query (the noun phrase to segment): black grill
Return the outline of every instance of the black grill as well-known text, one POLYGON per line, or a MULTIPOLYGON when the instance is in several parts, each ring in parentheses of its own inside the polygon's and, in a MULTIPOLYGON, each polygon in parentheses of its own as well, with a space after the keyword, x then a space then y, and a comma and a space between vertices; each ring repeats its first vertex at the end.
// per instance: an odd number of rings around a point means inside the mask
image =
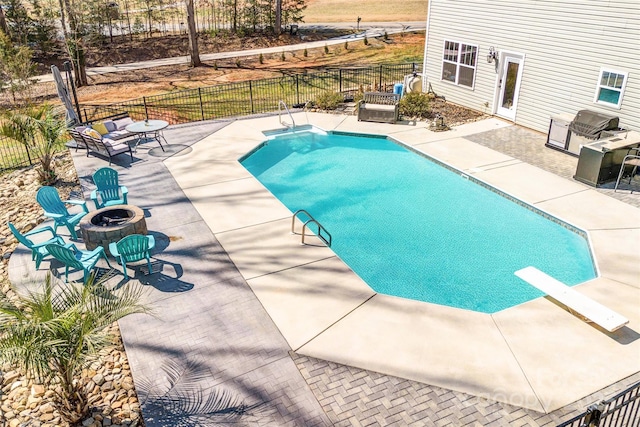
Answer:
POLYGON ((613 116, 590 110, 580 110, 569 125, 570 131, 580 136, 591 139, 599 139, 602 131, 618 129, 619 119, 617 116, 613 116))

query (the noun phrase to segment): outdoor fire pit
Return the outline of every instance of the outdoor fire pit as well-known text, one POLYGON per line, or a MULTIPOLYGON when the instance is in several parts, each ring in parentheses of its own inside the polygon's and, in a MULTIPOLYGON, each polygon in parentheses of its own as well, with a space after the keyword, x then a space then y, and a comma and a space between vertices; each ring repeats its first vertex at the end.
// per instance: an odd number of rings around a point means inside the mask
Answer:
POLYGON ((81 221, 79 225, 82 237, 87 250, 92 250, 99 246, 103 247, 108 255, 109 253, 108 247, 109 243, 118 241, 127 235, 136 234, 147 235, 147 227, 143 211, 139 207, 131 205, 116 205, 97 210, 86 215, 81 221))

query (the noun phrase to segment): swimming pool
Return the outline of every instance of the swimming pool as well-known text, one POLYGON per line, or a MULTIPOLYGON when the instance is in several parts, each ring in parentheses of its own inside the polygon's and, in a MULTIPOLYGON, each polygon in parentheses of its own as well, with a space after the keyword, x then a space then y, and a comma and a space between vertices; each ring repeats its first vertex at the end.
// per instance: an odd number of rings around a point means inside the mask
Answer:
POLYGON ((479 184, 465 175, 447 168, 386 138, 309 130, 274 136, 240 160, 241 164, 292 212, 304 208, 332 234, 332 251, 377 292, 417 300, 488 313, 496 312, 541 296, 541 292, 514 276, 516 270, 532 265, 570 286, 594 278, 596 274, 587 240, 572 227, 550 219, 479 184))

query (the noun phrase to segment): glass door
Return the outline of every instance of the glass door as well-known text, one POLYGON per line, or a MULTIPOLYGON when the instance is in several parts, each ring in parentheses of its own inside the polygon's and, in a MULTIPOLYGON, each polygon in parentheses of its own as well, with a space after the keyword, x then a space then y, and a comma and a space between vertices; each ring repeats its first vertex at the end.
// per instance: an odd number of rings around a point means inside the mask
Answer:
POLYGON ((522 71, 522 56, 507 54, 504 57, 499 79, 498 84, 499 95, 496 114, 510 120, 515 120, 518 96, 522 71))

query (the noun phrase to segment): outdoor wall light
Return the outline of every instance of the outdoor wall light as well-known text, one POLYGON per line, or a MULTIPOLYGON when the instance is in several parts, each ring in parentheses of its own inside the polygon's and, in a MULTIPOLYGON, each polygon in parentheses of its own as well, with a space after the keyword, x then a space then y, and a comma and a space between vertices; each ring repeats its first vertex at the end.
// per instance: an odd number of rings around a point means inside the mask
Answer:
POLYGON ((489 52, 487 56, 487 62, 490 63, 495 62, 493 61, 497 60, 497 55, 498 55, 494 47, 492 45, 489 49, 489 52))

